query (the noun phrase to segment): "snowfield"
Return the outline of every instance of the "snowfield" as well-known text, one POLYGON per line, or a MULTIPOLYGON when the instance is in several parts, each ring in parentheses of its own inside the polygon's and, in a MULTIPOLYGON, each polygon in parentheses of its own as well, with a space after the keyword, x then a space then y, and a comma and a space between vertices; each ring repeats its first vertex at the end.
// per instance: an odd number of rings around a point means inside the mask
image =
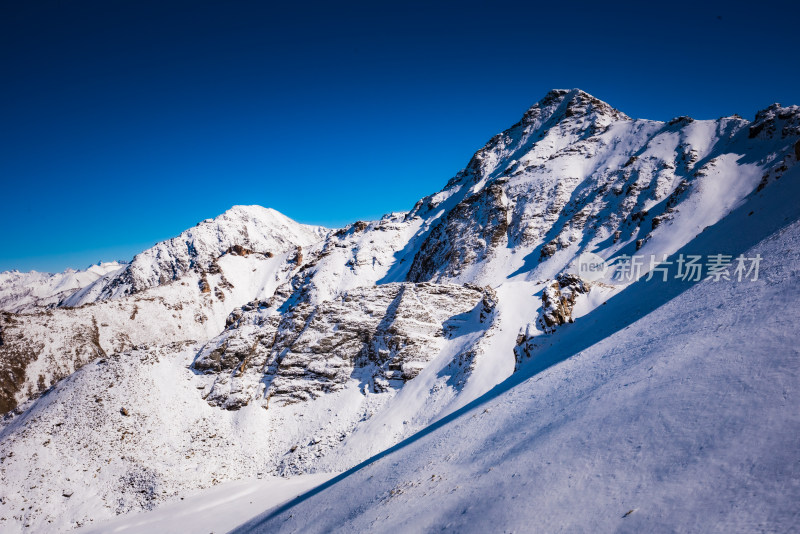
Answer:
POLYGON ((135 256, 131 262, 58 275, 0 273, 0 511, 1 532, 135 532, 492 531, 779 532, 793 529, 800 519, 800 417, 798 339, 800 208, 800 107, 772 105, 750 121, 735 116, 699 122, 684 116, 665 122, 634 119, 580 90, 553 90, 527 111, 519 122, 491 139, 442 190, 422 199, 409 211, 332 230, 299 224, 270 209, 239 205, 135 256), (614 264, 602 278, 583 279, 576 259, 588 251, 614 264), (636 276, 623 278, 628 257, 668 259, 660 267, 645 261, 636 276), (704 272, 696 279, 676 275, 685 258, 698 256, 704 272), (712 255, 728 257, 727 280, 708 279, 712 255), (734 270, 738 256, 761 263, 740 280, 734 270))
POLYGON ((99 534, 110 533, 133 534, 182 534, 188 532, 224 533, 237 526, 243 519, 254 515, 265 506, 279 505, 299 495, 308 489, 325 482, 330 477, 326 475, 300 475, 289 479, 274 477, 268 477, 240 480, 226 483, 193 497, 166 505, 154 512, 133 514, 95 526, 78 529, 75 534, 99 534))

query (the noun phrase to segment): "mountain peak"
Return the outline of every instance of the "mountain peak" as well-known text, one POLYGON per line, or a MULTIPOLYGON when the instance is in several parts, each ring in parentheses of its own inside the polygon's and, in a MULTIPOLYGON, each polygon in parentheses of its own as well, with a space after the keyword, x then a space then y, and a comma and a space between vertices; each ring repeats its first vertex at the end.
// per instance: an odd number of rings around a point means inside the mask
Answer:
MULTIPOLYGON (((777 137, 783 139, 800 135, 800 106, 791 106, 785 107, 778 103, 774 103, 768 107, 757 112, 754 120, 750 127, 750 137, 771 138, 777 137)), ((796 148, 798 156, 800 159, 800 148, 796 148)))
POLYGON ((301 224, 275 210, 256 205, 234 205, 219 216, 203 220, 194 227, 169 240, 163 241, 136 255, 122 271, 112 278, 99 280, 69 298, 65 303, 71 307, 89 302, 122 297, 175 280, 192 270, 212 270, 214 262, 231 248, 236 246, 261 253, 278 254, 295 248, 308 246, 322 239, 328 232, 327 228, 301 224))
POLYGON ((552 89, 526 112, 522 119, 522 123, 542 125, 546 122, 558 123, 569 119, 578 120, 585 118, 592 120, 599 118, 614 120, 630 120, 630 117, 601 100, 580 89, 552 89))
POLYGON ((259 224, 275 226, 277 228, 289 228, 293 233, 296 228, 304 228, 309 230, 321 237, 328 230, 320 226, 303 224, 298 222, 277 210, 259 205, 234 205, 216 218, 207 220, 203 222, 240 221, 258 221, 259 224))
POLYGON ((234 218, 251 218, 284 219, 289 219, 288 217, 276 210, 258 205, 234 205, 228 209, 216 218, 217 219, 223 218, 227 219, 234 218))

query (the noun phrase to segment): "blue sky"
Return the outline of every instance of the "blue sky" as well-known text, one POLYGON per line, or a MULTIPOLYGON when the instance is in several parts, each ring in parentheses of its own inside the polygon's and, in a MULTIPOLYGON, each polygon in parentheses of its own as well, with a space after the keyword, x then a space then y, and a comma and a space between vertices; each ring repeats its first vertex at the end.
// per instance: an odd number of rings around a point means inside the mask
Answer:
POLYGON ((61 270, 103 260, 124 259, 236 204, 259 204, 277 209, 298 221, 333 226, 410 208, 418 198, 442 187, 492 135, 508 127, 551 88, 582 88, 632 116, 666 120, 678 115, 711 118, 738 113, 747 118, 771 103, 800 104, 797 45, 788 26, 800 13, 796 3, 566 2, 451 2, 287 3, 224 1, 48 1, 10 0, 0 3, 0 183, 4 200, 0 214, 0 269, 61 270))

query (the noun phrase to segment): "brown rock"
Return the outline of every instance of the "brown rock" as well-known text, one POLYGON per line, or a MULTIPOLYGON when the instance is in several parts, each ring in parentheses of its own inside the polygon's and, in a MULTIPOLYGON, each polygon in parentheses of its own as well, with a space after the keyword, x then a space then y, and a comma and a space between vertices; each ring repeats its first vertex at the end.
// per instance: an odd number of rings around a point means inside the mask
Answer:
POLYGON ((210 293, 211 291, 211 287, 207 280, 205 276, 203 276, 199 282, 199 286, 201 293, 210 293))
POLYGON ((252 251, 240 245, 236 244, 237 245, 233 245, 226 250, 225 254, 228 254, 242 256, 246 256, 252 253, 252 251))

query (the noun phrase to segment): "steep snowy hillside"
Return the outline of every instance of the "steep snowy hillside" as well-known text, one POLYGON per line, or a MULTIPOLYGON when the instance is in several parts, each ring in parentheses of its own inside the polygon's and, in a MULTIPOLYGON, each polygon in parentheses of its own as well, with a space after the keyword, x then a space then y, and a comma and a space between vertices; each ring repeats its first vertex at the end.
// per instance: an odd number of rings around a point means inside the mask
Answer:
MULTIPOLYGON (((96 280, 63 302, 72 308, 4 315, 0 324, 0 378, 6 415, 0 430, 0 529, 58 532, 129 512, 148 510, 226 481, 263 476, 342 472, 455 413, 470 413, 485 422, 484 412, 458 412, 500 384, 503 389, 613 335, 628 343, 619 330, 672 300, 701 292, 701 284, 688 290, 676 282, 644 285, 636 279, 658 265, 644 261, 633 277, 620 278, 626 255, 665 261, 665 255, 755 254, 749 248, 795 218, 800 153, 800 108, 773 105, 749 122, 736 116, 706 122, 682 117, 666 123, 632 118, 580 90, 553 90, 526 112, 521 121, 495 137, 439 192, 422 199, 409 211, 331 231, 300 225, 269 209, 239 206, 137 256, 126 268, 96 280), (588 251, 615 263, 605 277, 580 278, 575 259, 588 251)), ((575 409, 570 386, 552 381, 547 410, 533 403, 528 409, 549 417, 575 409)), ((518 433, 526 430, 520 414, 504 411, 491 428, 506 431, 520 451, 518 433)), ((352 491, 344 502, 372 511, 370 491, 352 491)), ((298 529, 328 529, 323 516, 303 512, 312 523, 289 522, 298 529)), ((732 368, 719 368, 719 388, 705 390, 726 395, 732 368)), ((602 397, 613 408, 628 409, 617 396, 602 397)), ((654 348, 640 357, 649 362, 665 357, 654 348)), ((783 259, 765 260, 763 265, 779 273, 783 259)), ((405 490, 388 487, 388 507, 405 490)), ((685 343, 699 331, 700 322, 683 331, 685 343)), ((365 487, 383 491, 386 475, 365 487)), ((452 450, 466 452, 474 441, 464 440, 452 450)), ((356 512, 346 519, 365 529, 356 512)), ((463 430, 481 436, 480 425, 463 430)), ((538 394, 520 386, 522 397, 538 394)), ((590 370, 581 375, 589 388, 590 370)))
POLYGON ((242 525, 236 532, 517 532, 794 532, 800 499, 800 330, 800 203, 800 172, 794 172, 770 194, 753 200, 692 243, 684 252, 723 250, 764 258, 759 280, 638 282, 573 325, 566 327, 511 379, 448 418, 292 502, 242 525))
MULTIPOLYGON (((228 382, 213 375, 202 375, 191 364, 201 346, 185 343, 132 350, 108 356, 83 367, 30 405, 19 417, 8 420, 0 434, 4 453, 0 469, 0 479, 6 491, 0 504, 0 522, 5 516, 4 532, 28 525, 38 531, 58 531, 121 513, 146 509, 224 481, 264 474, 287 475, 311 471, 359 425, 392 400, 403 383, 426 362, 420 358, 453 351, 453 344, 444 339, 441 320, 451 317, 445 329, 458 345, 471 338, 480 318, 482 292, 455 286, 445 293, 441 288, 398 284, 379 288, 366 295, 359 310, 347 310, 344 302, 332 303, 325 319, 303 331, 298 341, 280 339, 275 343, 291 345, 291 351, 284 351, 269 388, 269 406, 248 402, 250 394, 248 376, 228 382), (331 337, 320 336, 335 322, 358 325, 352 330, 341 330, 331 337), (317 363, 314 357, 329 343, 338 349, 317 363), (413 308, 421 303, 431 309, 421 318, 412 315, 413 308), (348 362, 353 352, 365 350, 363 363, 348 362), (26 507, 29 502, 37 505, 20 514, 13 512, 26 507), (25 451, 38 450, 34 462, 25 451)), ((248 357, 238 361, 235 350, 245 348, 232 342, 216 365, 242 368, 248 357)), ((215 366, 214 354, 203 348, 204 365, 215 366)), ((269 358, 262 347, 255 347, 252 359, 269 358)), ((291 337, 291 327, 279 335, 291 337)))
POLYGON ((54 307, 78 291, 104 276, 118 272, 126 266, 117 262, 107 262, 93 265, 86 269, 77 271, 71 269, 60 273, 53 274, 49 273, 9 271, 0 273, 0 310, 18 313, 24 311, 44 307, 54 307))

